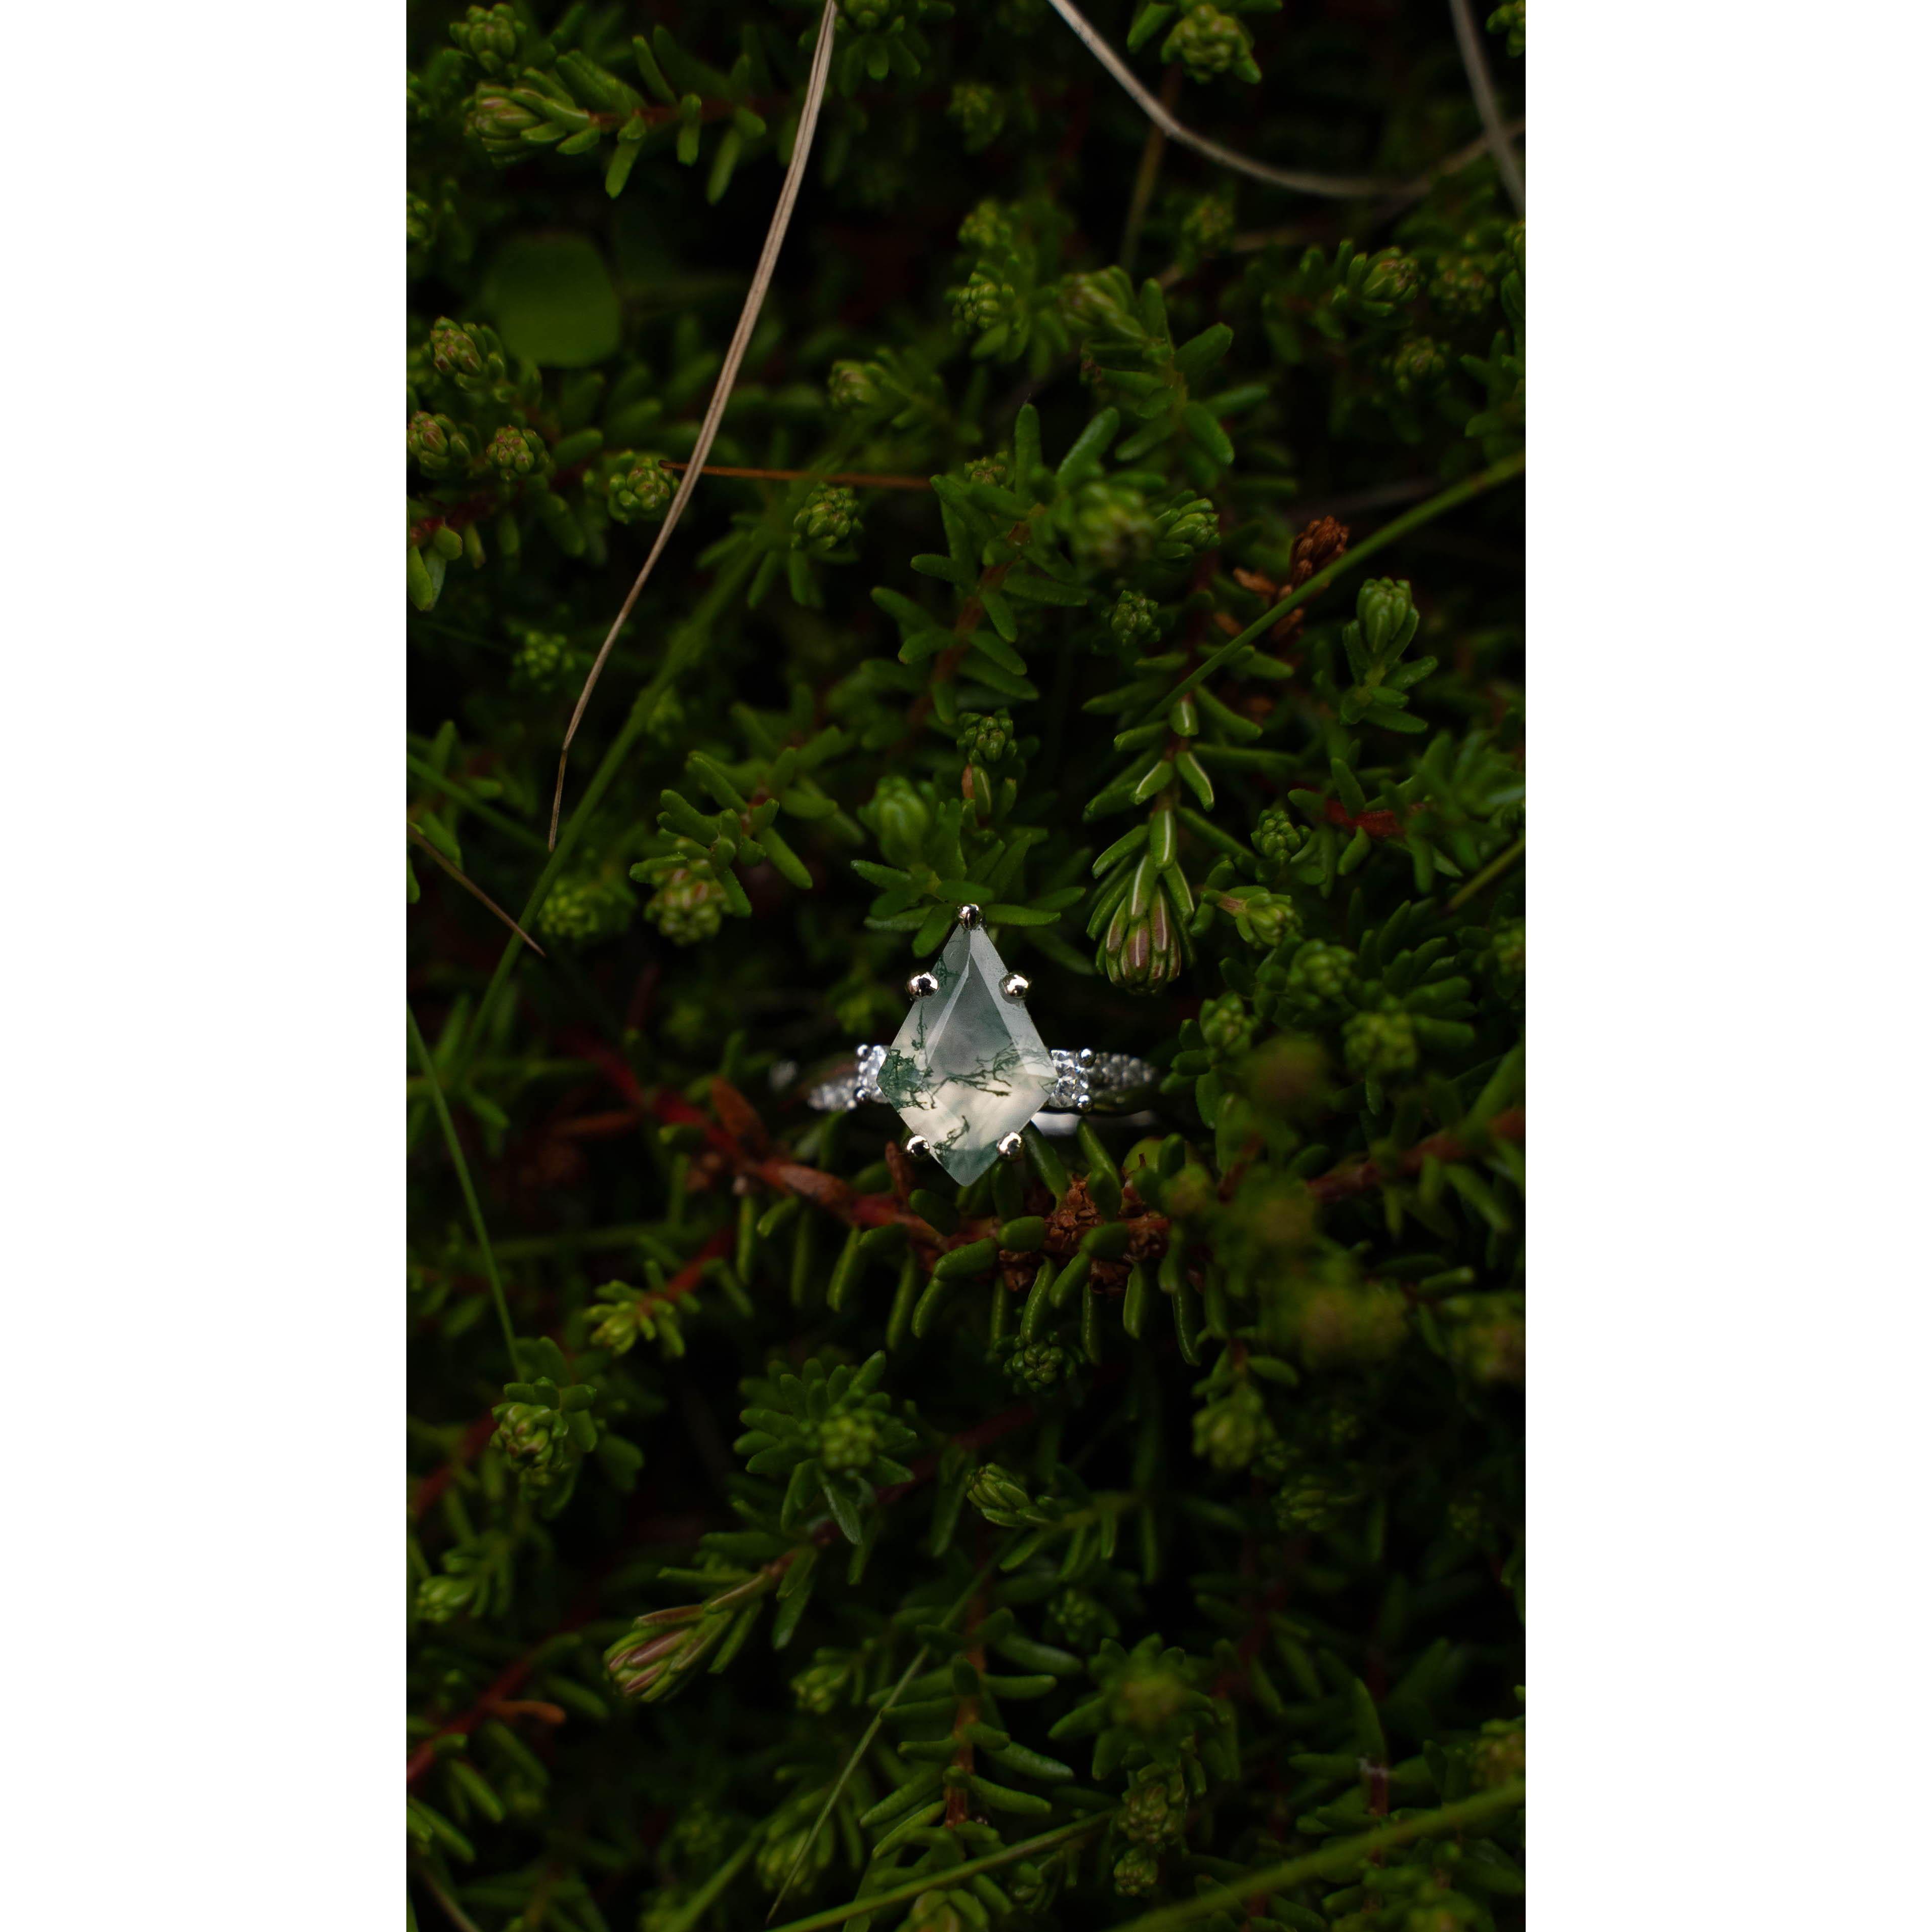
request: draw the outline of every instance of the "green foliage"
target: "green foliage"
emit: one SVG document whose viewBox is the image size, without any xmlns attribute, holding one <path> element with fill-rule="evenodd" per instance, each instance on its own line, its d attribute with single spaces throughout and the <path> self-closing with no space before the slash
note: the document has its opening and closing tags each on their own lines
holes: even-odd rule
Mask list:
<svg viewBox="0 0 1932 1932">
<path fill-rule="evenodd" d="M 1095 16 L 1204 130 L 1285 166 L 1413 173 L 1472 148 L 1417 201 L 1308 202 L 1166 146 L 1136 200 L 1148 124 L 1041 0 L 840 0 L 827 97 L 793 226 L 708 461 L 694 492 L 586 707 L 551 851 L 550 800 L 570 712 L 688 463 L 799 121 L 821 7 L 696 0 L 667 23 L 592 6 L 412 10 L 407 248 L 412 1012 L 410 1848 L 415 1919 L 505 1932 L 731 1932 L 829 1911 L 875 1932 L 1049 1932 L 1184 1908 L 1216 1932 L 1513 1927 L 1522 1924 L 1523 816 L 1520 531 L 1526 264 L 1439 6 L 1316 22 L 1255 0 Z M 1140 1116 L 1090 1115 L 964 1188 L 906 1162 L 889 1109 L 816 1114 L 803 1092 L 900 1024 L 905 987 L 975 904 L 1050 1045 L 1141 1055 L 1157 1074 Z"/>
</svg>

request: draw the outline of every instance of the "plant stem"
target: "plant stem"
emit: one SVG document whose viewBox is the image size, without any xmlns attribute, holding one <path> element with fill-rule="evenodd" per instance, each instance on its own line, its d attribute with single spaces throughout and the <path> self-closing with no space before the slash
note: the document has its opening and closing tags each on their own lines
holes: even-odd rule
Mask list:
<svg viewBox="0 0 1932 1932">
<path fill-rule="evenodd" d="M 594 808 L 619 772 L 654 713 L 658 700 L 700 652 L 712 626 L 733 604 L 758 561 L 758 554 L 747 544 L 722 570 L 689 618 L 674 632 L 658 674 L 634 701 L 628 716 L 563 824 L 554 848 L 550 851 L 520 916 L 520 924 L 531 925 Z M 488 1022 L 522 949 L 514 939 L 506 945 L 482 1000 L 468 1038 L 473 1042 L 486 1038 Z"/>
<path fill-rule="evenodd" d="M 1504 187 L 1519 215 L 1525 210 L 1525 194 L 1523 176 L 1511 144 L 1504 128 L 1483 46 L 1468 0 L 1449 0 L 1460 53 L 1489 147 Z"/>
<path fill-rule="evenodd" d="M 932 487 L 928 478 L 890 473 L 856 472 L 847 472 L 724 466 L 706 464 L 702 469 L 704 476 L 787 482 L 802 481 L 867 488 L 885 488 L 929 491 Z M 680 472 L 689 467 L 687 463 L 662 458 L 664 468 Z"/>
<path fill-rule="evenodd" d="M 592 662 L 563 738 L 550 826 L 550 842 L 554 848 L 557 840 L 569 751 L 603 668 L 619 634 L 672 534 L 700 476 L 761 309 L 804 176 L 829 76 L 838 14 L 836 0 L 826 0 L 789 159 L 759 260 L 680 482 L 650 549 Z"/>
<path fill-rule="evenodd" d="M 503 909 L 442 852 L 412 821 L 408 821 L 408 837 L 438 866 L 481 903 L 541 957 L 547 957 L 543 950 Z"/>
<path fill-rule="evenodd" d="M 748 1836 L 737 1850 L 681 1908 L 662 1922 L 658 1932 L 686 1932 L 702 1916 L 754 1853 L 758 1843 L 755 1837 Z"/>
<path fill-rule="evenodd" d="M 1150 123 L 1137 172 L 1123 235 L 1120 257 L 1120 266 L 1131 277 L 1145 214 L 1152 196 L 1167 142 L 1167 135 L 1158 123 Z M 1169 68 L 1162 87 L 1161 101 L 1170 113 L 1178 103 L 1183 79 L 1183 70 L 1176 65 Z"/>
<path fill-rule="evenodd" d="M 849 1755 L 811 1829 L 801 1845 L 767 1913 L 766 1924 L 769 1925 L 849 1779 L 908 1685 L 918 1674 L 928 1654 L 928 1646 L 920 1645 L 884 1704 Z M 969 1604 L 992 1573 L 993 1564 L 986 1562 L 940 1620 L 940 1628 L 946 1629 Z"/>
<path fill-rule="evenodd" d="M 414 1016 L 413 1010 L 406 1004 L 410 1036 L 429 1088 L 432 1101 L 463 1192 L 505 1336 L 512 1378 L 518 1373 L 519 1366 L 514 1327 L 509 1315 L 503 1287 L 465 1155 L 456 1133 L 433 1058 Z"/>
<path fill-rule="evenodd" d="M 540 851 L 547 850 L 541 836 L 496 810 L 414 754 L 406 753 L 406 766 L 412 774 L 445 793 L 450 798 L 477 814 L 487 824 L 529 848 Z"/>
<path fill-rule="evenodd" d="M 1526 453 L 1519 451 L 1441 492 L 1362 539 L 1212 653 L 1147 710 L 1144 716 L 1149 722 L 1163 716 L 1171 705 L 1217 670 L 1244 646 L 1252 644 L 1288 613 L 1311 599 L 1352 568 L 1403 536 L 1494 487 L 1524 472 Z"/>
<path fill-rule="evenodd" d="M 1502 876 L 1526 850 L 1526 834 L 1474 876 L 1448 901 L 1445 910 L 1455 911 L 1491 883 Z"/>
<path fill-rule="evenodd" d="M 1150 1912 L 1118 1927 L 1115 1932 L 1168 1932 L 1211 1912 L 1230 1910 L 1246 1917 L 1256 1895 L 1286 1890 L 1312 1879 L 1337 1874 L 1376 1851 L 1419 1838 L 1454 1832 L 1522 1805 L 1526 1786 L 1519 1780 L 1429 1813 L 1418 1814 L 1329 1845 L 1320 1850 L 1246 1875 L 1237 1881 Z"/>
<path fill-rule="evenodd" d="M 418 1865 L 416 1874 L 460 1932 L 479 1932 L 475 1923 L 461 1910 L 454 1899 L 436 1881 L 424 1867 Z"/>
<path fill-rule="evenodd" d="M 776 1932 L 815 1932 L 859 1916 L 908 1903 L 926 1892 L 948 1888 L 963 1880 L 1102 1828 L 1114 1814 L 1111 1810 L 957 1866 L 942 1874 L 928 1874 L 891 1890 L 876 1893 L 785 1924 Z"/>
</svg>

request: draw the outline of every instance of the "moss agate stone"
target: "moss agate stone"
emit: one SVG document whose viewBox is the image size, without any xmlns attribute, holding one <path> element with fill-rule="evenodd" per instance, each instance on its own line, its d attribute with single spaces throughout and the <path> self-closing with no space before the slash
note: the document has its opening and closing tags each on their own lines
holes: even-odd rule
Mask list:
<svg viewBox="0 0 1932 1932">
<path fill-rule="evenodd" d="M 999 1140 L 1027 1124 L 1055 1086 L 1056 1066 L 1022 1001 L 1006 1000 L 999 987 L 1008 970 L 982 928 L 956 926 L 932 970 L 939 989 L 914 1004 L 888 1050 L 876 1081 L 880 1096 L 897 1109 L 910 1133 L 925 1136 L 945 1171 L 962 1185 L 975 1180 L 994 1162 Z"/>
</svg>

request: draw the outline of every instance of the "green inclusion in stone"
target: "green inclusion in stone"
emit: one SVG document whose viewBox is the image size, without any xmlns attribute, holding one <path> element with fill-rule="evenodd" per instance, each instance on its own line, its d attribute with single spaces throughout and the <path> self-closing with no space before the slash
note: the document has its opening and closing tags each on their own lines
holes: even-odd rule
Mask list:
<svg viewBox="0 0 1932 1932">
<path fill-rule="evenodd" d="M 1053 1060 L 1022 1002 L 1006 999 L 999 989 L 1007 969 L 983 929 L 956 926 L 933 970 L 938 992 L 914 1002 L 886 1054 L 876 1082 L 881 1097 L 896 1108 L 910 1132 L 925 1136 L 945 1171 L 962 1184 L 971 1182 L 992 1165 L 1000 1138 L 1022 1127 L 1037 1111 L 1055 1082 Z"/>
</svg>

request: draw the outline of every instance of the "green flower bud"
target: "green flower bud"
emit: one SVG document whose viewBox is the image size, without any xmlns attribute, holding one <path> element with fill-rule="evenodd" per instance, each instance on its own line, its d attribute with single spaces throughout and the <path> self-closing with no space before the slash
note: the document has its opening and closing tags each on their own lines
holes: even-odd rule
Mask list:
<svg viewBox="0 0 1932 1932">
<path fill-rule="evenodd" d="M 479 390 L 503 379 L 508 368 L 500 345 L 494 332 L 482 325 L 460 322 L 441 316 L 432 324 L 429 346 L 430 360 L 435 370 L 466 390 Z"/>
<path fill-rule="evenodd" d="M 568 945 L 584 945 L 607 939 L 626 929 L 635 906 L 635 896 L 623 881 L 593 873 L 560 878 L 552 886 L 536 914 L 537 930 L 545 938 Z"/>
<path fill-rule="evenodd" d="M 781 1832 L 768 1838 L 755 1856 L 754 1868 L 758 1882 L 770 1892 L 777 1893 L 791 1876 L 795 1864 L 799 1869 L 791 1884 L 801 1894 L 808 1892 L 824 1874 L 832 1858 L 834 1840 L 832 1833 L 813 1834 L 808 1823 L 790 1830 Z"/>
<path fill-rule="evenodd" d="M 1286 1534 L 1304 1532 L 1321 1533 L 1336 1528 L 1360 1502 L 1360 1495 L 1352 1488 L 1316 1475 L 1301 1475 L 1288 1481 L 1273 1499 L 1272 1510 L 1277 1527 Z"/>
<path fill-rule="evenodd" d="M 1046 1394 L 1059 1385 L 1065 1378 L 1069 1366 L 1066 1352 L 1055 1344 L 1036 1343 L 1016 1348 L 1007 1360 L 1005 1368 L 1010 1379 L 1036 1393 Z"/>
<path fill-rule="evenodd" d="M 473 1580 L 468 1576 L 440 1574 L 422 1580 L 416 1592 L 416 1606 L 418 1615 L 424 1621 L 435 1624 L 448 1622 L 464 1614 L 469 1607 L 476 1592 Z"/>
<path fill-rule="evenodd" d="M 1360 286 L 1360 294 L 1366 302 L 1388 308 L 1410 299 L 1420 286 L 1421 272 L 1417 261 L 1396 250 L 1388 248 L 1370 257 Z"/>
<path fill-rule="evenodd" d="M 856 542 L 862 533 L 862 520 L 856 494 L 850 488 L 822 484 L 814 487 L 793 521 L 792 547 L 822 557 L 850 542 Z"/>
<path fill-rule="evenodd" d="M 447 416 L 418 411 L 410 420 L 407 436 L 409 454 L 426 475 L 437 476 L 467 471 L 472 460 L 472 452 L 466 428 Z"/>
<path fill-rule="evenodd" d="M 1184 962 L 1178 926 L 1163 884 L 1156 885 L 1149 909 L 1137 918 L 1130 916 L 1130 898 L 1122 899 L 1099 948 L 1099 962 L 1112 983 L 1132 993 L 1144 994 L 1156 993 L 1178 976 Z"/>
<path fill-rule="evenodd" d="M 1397 394 L 1406 398 L 1432 392 L 1440 385 L 1448 371 L 1448 356 L 1444 346 L 1430 337 L 1418 335 L 1406 338 L 1390 354 L 1387 366 Z"/>
<path fill-rule="evenodd" d="M 880 778 L 866 813 L 888 860 L 896 864 L 918 863 L 922 844 L 931 828 L 931 807 L 910 779 L 898 774 L 889 774 Z"/>
<path fill-rule="evenodd" d="M 687 1877 L 709 1876 L 728 1858 L 744 1835 L 742 1821 L 718 1810 L 714 1806 L 700 1801 L 686 1806 L 677 1814 L 666 1836 L 664 1849 L 673 1870 Z"/>
<path fill-rule="evenodd" d="M 1297 936 L 1300 928 L 1300 916 L 1292 898 L 1261 889 L 1249 888 L 1236 895 L 1236 927 L 1244 940 L 1262 950 L 1270 950 Z"/>
<path fill-rule="evenodd" d="M 974 267 L 965 284 L 946 292 L 954 316 L 956 329 L 962 334 L 982 334 L 1017 318 L 1017 298 L 1015 289 L 982 266 Z"/>
<path fill-rule="evenodd" d="M 1498 988 L 1512 998 L 1521 995 L 1526 972 L 1526 923 L 1520 918 L 1504 922 L 1496 928 L 1490 950 L 1493 972 Z"/>
<path fill-rule="evenodd" d="M 1100 271 L 1070 274 L 1063 279 L 1060 288 L 1060 304 L 1063 316 L 1078 335 L 1102 334 L 1133 338 L 1144 333 L 1130 282 L 1124 271 L 1117 266 Z"/>
<path fill-rule="evenodd" d="M 1192 498 L 1161 512 L 1156 524 L 1157 536 L 1164 544 L 1178 546 L 1186 554 L 1200 554 L 1216 548 L 1220 542 L 1219 518 L 1213 504 L 1205 498 Z"/>
<path fill-rule="evenodd" d="M 1219 1193 L 1211 1174 L 1197 1163 L 1190 1162 L 1162 1186 L 1162 1204 L 1167 1214 L 1174 1220 L 1186 1220 L 1205 1214 L 1218 1204 Z"/>
<path fill-rule="evenodd" d="M 498 1426 L 493 1442 L 526 1481 L 548 1478 L 560 1472 L 568 1460 L 570 1443 L 560 1415 L 547 1406 L 524 1402 L 513 1402 L 500 1405 L 495 1412 Z"/>
<path fill-rule="evenodd" d="M 1202 0 L 1187 7 L 1162 46 L 1162 58 L 1169 62 L 1178 61 L 1193 80 L 1203 82 L 1226 74 L 1251 82 L 1259 81 L 1261 72 L 1252 58 L 1252 40 L 1238 19 Z"/>
<path fill-rule="evenodd" d="M 817 1717 L 827 1715 L 836 1708 L 842 1700 L 841 1693 L 850 1677 L 850 1664 L 844 1661 L 818 1662 L 793 1677 L 790 1682 L 798 1708 Z"/>
<path fill-rule="evenodd" d="M 1445 253 L 1438 257 L 1429 286 L 1431 298 L 1438 308 L 1450 316 L 1473 317 L 1481 316 L 1494 297 L 1495 286 L 1489 260 L 1472 252 Z"/>
<path fill-rule="evenodd" d="M 1033 1502 L 1022 1481 L 1010 1472 L 997 1464 L 986 1464 L 975 1472 L 966 1490 L 966 1498 L 995 1526 L 1015 1527 L 1032 1520 Z"/>
<path fill-rule="evenodd" d="M 1181 220 L 1180 237 L 1183 254 L 1196 259 L 1207 259 L 1226 253 L 1232 244 L 1234 234 L 1234 209 L 1229 200 L 1218 195 L 1208 195 L 1196 202 Z"/>
<path fill-rule="evenodd" d="M 427 247 L 434 243 L 437 226 L 437 211 L 434 203 L 412 193 L 407 195 L 407 214 L 406 239 L 411 247 Z"/>
<path fill-rule="evenodd" d="M 1523 1311 L 1514 1298 L 1504 1294 L 1459 1297 L 1444 1305 L 1444 1312 L 1454 1322 L 1448 1337 L 1450 1357 L 1478 1382 L 1484 1385 L 1521 1387 L 1525 1382 L 1526 1334 Z"/>
<path fill-rule="evenodd" d="M 1005 125 L 1006 110 L 1003 98 L 995 89 L 976 82 L 959 82 L 954 86 L 947 110 L 948 117 L 962 126 L 968 152 L 977 152 L 996 140 Z"/>
<path fill-rule="evenodd" d="M 1252 1042 L 1254 1024 L 1252 1016 L 1247 1013 L 1240 995 L 1232 992 L 1204 1002 L 1198 1021 L 1204 1043 L 1217 1058 L 1232 1058 L 1245 1051 Z"/>
<path fill-rule="evenodd" d="M 1116 644 L 1124 651 L 1141 651 L 1156 640 L 1160 632 L 1157 607 L 1152 598 L 1136 590 L 1129 589 L 1122 590 L 1108 617 L 1108 630 Z"/>
<path fill-rule="evenodd" d="M 1336 1004 L 1344 998 L 1353 982 L 1355 956 L 1351 949 L 1312 939 L 1298 948 L 1289 964 L 1287 984 L 1290 993 L 1310 1004 Z"/>
<path fill-rule="evenodd" d="M 1299 1296 L 1293 1310 L 1296 1338 L 1305 1360 L 1314 1366 L 1365 1365 L 1386 1359 L 1400 1344 L 1407 1325 L 1407 1306 L 1398 1291 L 1382 1286 L 1338 1283 L 1316 1287 Z"/>
<path fill-rule="evenodd" d="M 708 869 L 676 865 L 666 868 L 657 880 L 657 890 L 644 906 L 644 916 L 657 926 L 665 938 L 680 946 L 689 946 L 713 936 L 721 927 L 725 909 L 724 890 Z"/>
<path fill-rule="evenodd" d="M 607 507 L 612 518 L 620 524 L 660 520 L 668 510 L 677 488 L 677 478 L 656 454 L 640 454 L 619 459 L 624 466 L 608 477 L 606 488 Z"/>
<path fill-rule="evenodd" d="M 1007 466 L 1004 459 L 997 454 L 968 460 L 964 466 L 964 474 L 968 482 L 1003 485 L 1007 479 Z"/>
<path fill-rule="evenodd" d="M 1159 1861 L 1155 1853 L 1145 1847 L 1136 1845 L 1125 1852 L 1113 1867 L 1113 1884 L 1118 1894 L 1136 1898 L 1150 1896 L 1158 1890 L 1160 1883 Z"/>
<path fill-rule="evenodd" d="M 1345 1024 L 1342 1038 L 1344 1058 L 1351 1070 L 1366 1076 L 1386 1078 L 1412 1070 L 1418 1063 L 1418 1050 L 1412 1022 L 1406 1013 L 1396 1010 L 1358 1012 Z"/>
<path fill-rule="evenodd" d="M 564 634 L 541 632 L 531 628 L 524 632 L 512 661 L 512 686 L 548 693 L 566 687 L 580 667 L 580 661 Z"/>
<path fill-rule="evenodd" d="M 1372 656 L 1380 660 L 1403 649 L 1413 637 L 1420 620 L 1414 606 L 1408 582 L 1381 578 L 1368 580 L 1358 590 L 1355 622 L 1360 628 L 1360 634 Z"/>
<path fill-rule="evenodd" d="M 904 1924 L 904 1932 L 973 1932 L 973 1928 L 961 1910 L 954 1890 L 936 1888 L 920 1894 L 912 1903 Z"/>
<path fill-rule="evenodd" d="M 1082 485 L 1064 505 L 1060 514 L 1076 557 L 1084 565 L 1117 571 L 1145 556 L 1155 539 L 1155 524 L 1144 493 L 1135 486 L 1111 481 L 1094 480 Z"/>
<path fill-rule="evenodd" d="M 868 1412 L 833 1411 L 818 1426 L 815 1453 L 822 1467 L 832 1473 L 861 1471 L 868 1467 L 880 1449 L 880 1432 L 878 1419 Z"/>
<path fill-rule="evenodd" d="M 1246 1467 L 1260 1449 L 1270 1430 L 1263 1398 L 1252 1383 L 1245 1381 L 1237 1384 L 1227 1396 L 1198 1410 L 1192 1420 L 1192 1443 L 1195 1454 L 1208 1460 L 1216 1469 L 1227 1472 Z"/>
<path fill-rule="evenodd" d="M 493 158 L 503 162 L 529 156 L 532 146 L 520 138 L 526 131 L 545 124 L 541 116 L 501 89 L 488 86 L 479 88 L 470 100 L 465 120 L 465 132 Z"/>
<path fill-rule="evenodd" d="M 1193 1695 L 1183 1674 L 1160 1656 L 1136 1655 L 1114 1684 L 1110 1712 L 1115 1722 L 1148 1736 L 1155 1736 L 1169 1727 L 1193 1702 Z"/>
<path fill-rule="evenodd" d="M 1045 1622 L 1048 1633 L 1083 1656 L 1092 1652 L 1102 1639 L 1118 1634 L 1118 1622 L 1098 1599 L 1088 1592 L 1070 1586 L 1060 1591 L 1048 1604 Z"/>
<path fill-rule="evenodd" d="M 1004 709 L 986 714 L 961 713 L 957 742 L 961 754 L 970 763 L 987 766 L 998 766 L 1005 759 L 1014 743 L 1012 720 Z"/>
<path fill-rule="evenodd" d="M 962 221 L 957 236 L 961 246 L 976 253 L 985 254 L 1005 253 L 1011 249 L 1015 234 L 1010 218 L 996 200 L 981 200 Z"/>
<path fill-rule="evenodd" d="M 876 406 L 884 399 L 880 385 L 880 374 L 876 364 L 843 358 L 833 363 L 827 379 L 828 399 L 834 409 L 850 411 Z"/>
<path fill-rule="evenodd" d="M 485 460 L 506 482 L 545 474 L 550 466 L 548 454 L 541 436 L 532 429 L 507 424 L 496 430 L 484 451 Z"/>
<path fill-rule="evenodd" d="M 462 21 L 452 23 L 448 31 L 457 47 L 476 61 L 484 73 L 495 76 L 507 73 L 520 63 L 522 30 L 513 8 L 506 3 L 489 6 L 470 5 Z"/>
<path fill-rule="evenodd" d="M 1269 863 L 1278 867 L 1285 866 L 1300 852 L 1311 836 L 1307 828 L 1298 824 L 1285 806 L 1273 806 L 1264 809 L 1257 822 L 1252 841 L 1256 850 Z"/>
<path fill-rule="evenodd" d="M 1488 16 L 1486 24 L 1490 32 L 1508 34 L 1507 50 L 1510 57 L 1520 58 L 1525 54 L 1526 43 L 1526 0 L 1507 0 Z"/>
<path fill-rule="evenodd" d="M 1482 1737 L 1469 1748 L 1469 1762 L 1473 1780 L 1479 1789 L 1492 1788 L 1524 1778 L 1526 1767 L 1526 1726 L 1522 1719 L 1511 1720 L 1493 1720 L 1484 1725 Z"/>
<path fill-rule="evenodd" d="M 1186 1805 L 1186 1786 L 1180 1773 L 1148 1765 L 1137 1772 L 1124 1797 L 1120 1821 L 1120 1830 L 1133 1844 L 1156 1854 L 1163 1847 L 1180 1843 L 1185 1832 Z"/>
</svg>

